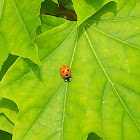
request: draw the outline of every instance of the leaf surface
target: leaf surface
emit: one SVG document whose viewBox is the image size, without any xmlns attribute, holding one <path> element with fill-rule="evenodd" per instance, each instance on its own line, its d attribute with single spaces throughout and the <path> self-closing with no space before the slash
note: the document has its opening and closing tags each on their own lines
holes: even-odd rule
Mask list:
<svg viewBox="0 0 140 140">
<path fill-rule="evenodd" d="M 3 8 L 4 0 L 0 0 L 0 19 L 1 17 L 1 16 Z"/>
<path fill-rule="evenodd" d="M 0 113 L 1 113 L 5 114 L 8 119 L 13 123 L 15 123 L 17 118 L 18 113 L 19 111 L 16 104 L 12 101 L 8 99 L 4 98 L 0 98 Z"/>
<path fill-rule="evenodd" d="M 0 52 L 2 53 L 0 59 L 0 71 L 4 61 L 6 60 L 8 56 L 8 52 L 6 48 L 4 39 L 0 34 Z"/>
<path fill-rule="evenodd" d="M 59 0 L 59 4 L 66 8 L 67 9 L 72 10 L 70 11 L 74 11 L 74 7 L 73 6 L 72 0 Z"/>
<path fill-rule="evenodd" d="M 51 0 L 54 2 L 58 4 L 58 0 Z"/>
<path fill-rule="evenodd" d="M 37 34 L 40 34 L 53 28 L 65 23 L 66 22 L 68 21 L 66 20 L 65 19 L 52 16 L 46 15 L 41 15 L 40 17 L 41 21 L 41 25 L 38 27 L 38 31 L 39 33 Z"/>
<path fill-rule="evenodd" d="M 15 62 L 18 57 L 19 56 L 15 56 L 10 54 L 9 55 L 5 62 L 4 62 L 0 71 L 0 81 L 5 74 L 11 65 Z"/>
<path fill-rule="evenodd" d="M 50 15 L 54 15 L 58 5 L 54 2 L 51 0 L 44 0 L 46 1 L 42 2 L 40 12 L 42 13 L 40 14 L 45 14 L 45 15 L 49 14 Z"/>
<path fill-rule="evenodd" d="M 7 132 L 12 134 L 13 132 L 14 125 L 13 124 L 3 113 L 0 113 L 0 130 L 6 131 Z M 2 139 L 3 134 L 1 137 Z M 0 131 L 0 132 L 1 132 L 2 131 Z"/>
<path fill-rule="evenodd" d="M 36 45 L 36 44 L 33 43 L 35 36 L 36 29 L 39 24 L 40 24 L 39 17 L 39 11 L 40 5 L 43 0 L 32 1 L 24 0 L 26 1 L 18 0 L 10 0 L 12 1 L 6 0 L 1 0 L 0 3 L 0 50 L 0 54 L 2 58 L 0 60 L 0 66 L 5 61 L 8 56 L 9 53 L 31 59 L 34 62 L 38 64 L 40 64 L 40 62 L 38 56 L 38 49 Z"/>
<path fill-rule="evenodd" d="M 138 10 L 140 6 L 140 2 L 131 0 L 129 1 L 120 1 L 118 9 L 114 10 L 116 7 L 116 3 L 110 3 L 105 6 L 96 14 L 76 29 L 76 22 L 67 22 L 44 33 L 38 36 L 35 42 L 39 47 L 39 57 L 42 62 L 42 66 L 40 67 L 33 64 L 25 59 L 18 58 L 3 78 L 0 87 L 0 91 L 3 96 L 11 99 L 16 102 L 20 110 L 19 117 L 15 129 L 13 138 L 14 140 L 21 139 L 64 140 L 80 140 L 86 140 L 90 132 L 94 132 L 104 139 L 114 140 L 123 139 L 127 140 L 132 138 L 135 140 L 140 139 L 140 114 L 139 110 L 140 102 L 140 91 L 139 87 L 140 81 L 140 61 L 139 40 L 139 28 L 140 14 Z M 69 83 L 65 83 L 59 74 L 59 70 L 62 65 L 67 65 L 71 67 L 73 80 Z"/>
<path fill-rule="evenodd" d="M 72 0 L 74 7 L 75 10 L 78 18 L 77 21 L 77 26 L 78 26 L 82 23 L 87 19 L 90 17 L 99 10 L 106 4 L 111 1 L 115 1 L 115 2 L 118 0 L 97 0 L 99 1 L 95 0 Z"/>
</svg>

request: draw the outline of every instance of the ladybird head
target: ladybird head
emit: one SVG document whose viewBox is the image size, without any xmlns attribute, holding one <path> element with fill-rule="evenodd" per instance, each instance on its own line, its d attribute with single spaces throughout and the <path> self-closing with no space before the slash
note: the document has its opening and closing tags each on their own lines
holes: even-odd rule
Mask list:
<svg viewBox="0 0 140 140">
<path fill-rule="evenodd" d="M 65 82 L 70 82 L 71 80 L 71 76 L 70 76 L 67 74 L 64 79 Z"/>
</svg>

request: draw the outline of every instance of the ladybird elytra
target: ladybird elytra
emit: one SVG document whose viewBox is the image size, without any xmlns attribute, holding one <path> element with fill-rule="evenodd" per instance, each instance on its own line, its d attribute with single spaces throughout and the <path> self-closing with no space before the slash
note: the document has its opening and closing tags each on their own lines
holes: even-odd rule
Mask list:
<svg viewBox="0 0 140 140">
<path fill-rule="evenodd" d="M 70 82 L 71 78 L 71 70 L 68 66 L 64 65 L 60 68 L 60 73 L 62 78 L 63 78 L 65 82 Z"/>
</svg>

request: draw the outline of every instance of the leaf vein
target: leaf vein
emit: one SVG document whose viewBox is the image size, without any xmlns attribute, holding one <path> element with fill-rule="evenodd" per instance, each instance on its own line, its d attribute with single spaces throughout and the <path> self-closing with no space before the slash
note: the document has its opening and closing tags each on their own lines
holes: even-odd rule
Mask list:
<svg viewBox="0 0 140 140">
<path fill-rule="evenodd" d="M 74 27 L 72 31 L 70 33 L 63 41 L 59 46 L 55 49 L 46 57 L 42 60 L 42 62 L 46 60 L 48 58 L 59 49 L 62 45 L 69 37 L 74 30 L 76 28 Z M 20 77 L 10 84 L 9 85 L 9 86 L 13 84 L 17 81 L 24 77 L 29 73 L 32 71 L 30 70 L 29 70 Z M 37 65 L 32 69 L 34 69 L 39 66 Z M 18 60 L 18 59 L 17 58 L 17 60 Z"/>
<path fill-rule="evenodd" d="M 86 22 L 87 25 L 99 32 L 109 37 L 122 43 L 135 48 L 138 49 L 140 49 L 138 46 L 128 43 L 115 37 L 104 32 L 98 29 L 91 25 L 87 23 Z"/>
<path fill-rule="evenodd" d="M 38 119 L 49 105 L 54 98 L 56 94 L 57 96 L 57 94 L 61 89 L 62 87 L 63 89 L 64 84 L 62 84 L 59 88 L 52 96 L 42 109 L 35 119 L 34 118 L 34 122 L 32 123 L 30 127 L 24 135 L 23 138 L 24 139 L 30 131 L 33 126 L 37 121 Z"/>
<path fill-rule="evenodd" d="M 140 94 L 139 94 L 134 91 L 133 91 L 130 89 L 119 84 L 115 83 L 112 83 L 115 85 L 121 88 L 133 93 L 140 95 Z"/>
<path fill-rule="evenodd" d="M 105 75 L 110 83 L 112 87 L 119 99 L 125 109 L 128 113 L 131 118 L 136 126 L 137 126 L 137 127 L 140 132 L 140 128 L 136 121 L 133 117 L 131 113 L 130 112 L 121 98 L 119 94 L 114 86 L 114 85 L 109 76 L 105 70 L 101 62 L 100 61 L 100 60 L 97 55 L 91 43 L 87 33 L 86 32 L 85 28 L 84 27 L 83 25 L 84 32 L 86 36 L 90 46 L 99 64 Z"/>
<path fill-rule="evenodd" d="M 140 18 L 140 16 L 137 16 L 137 17 L 123 18 L 118 19 L 114 19 L 110 20 L 112 19 L 108 20 L 95 20 L 93 19 L 94 20 L 90 19 L 86 20 L 89 21 L 102 22 L 114 22 L 128 20 L 136 19 Z"/>
<path fill-rule="evenodd" d="M 66 83 L 66 88 L 64 100 L 63 112 L 62 123 L 62 140 L 64 137 L 64 121 L 66 113 L 65 112 L 66 103 L 67 91 L 68 83 Z M 72 65 L 75 53 L 77 44 L 78 36 L 78 32 L 77 30 L 77 35 L 76 40 L 73 51 L 71 60 L 70 65 L 70 69 L 72 66 Z"/>
</svg>

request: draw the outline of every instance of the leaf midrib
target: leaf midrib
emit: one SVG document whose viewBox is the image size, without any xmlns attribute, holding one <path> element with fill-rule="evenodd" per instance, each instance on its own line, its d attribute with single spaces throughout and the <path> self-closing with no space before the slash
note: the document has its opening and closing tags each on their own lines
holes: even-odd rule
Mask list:
<svg viewBox="0 0 140 140">
<path fill-rule="evenodd" d="M 62 140 L 64 139 L 64 125 L 65 117 L 66 113 L 65 115 L 66 105 L 67 97 L 68 87 L 68 83 L 66 83 L 66 88 L 64 98 L 63 112 L 62 123 L 62 134 L 61 132 L 62 137 L 61 135 Z M 71 69 L 73 62 L 74 58 L 77 45 L 78 37 L 78 30 L 77 28 L 76 35 L 76 39 L 74 47 L 72 54 L 72 56 L 70 64 L 70 69 Z"/>
</svg>

